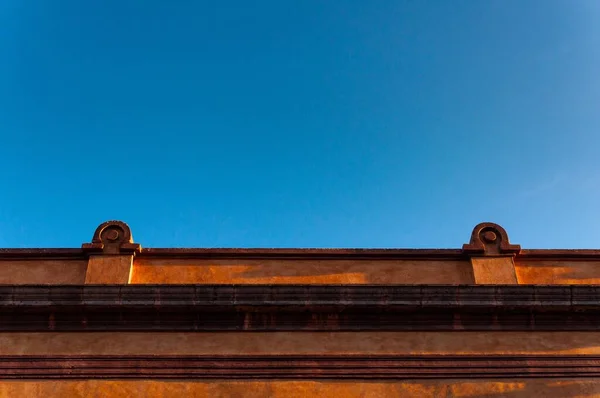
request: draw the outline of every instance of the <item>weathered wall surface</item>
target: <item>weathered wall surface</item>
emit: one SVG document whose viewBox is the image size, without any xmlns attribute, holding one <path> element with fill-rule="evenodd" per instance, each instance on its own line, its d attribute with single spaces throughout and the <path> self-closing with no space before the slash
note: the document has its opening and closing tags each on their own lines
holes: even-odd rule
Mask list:
<svg viewBox="0 0 600 398">
<path fill-rule="evenodd" d="M 185 283 L 227 284 L 358 284 L 464 284 L 473 283 L 471 265 L 468 261 L 370 260 L 279 260 L 275 259 L 255 260 L 242 259 L 220 260 L 160 259 L 137 259 L 134 264 L 131 280 L 133 284 L 148 283 L 168 284 Z"/>
<path fill-rule="evenodd" d="M 600 396 L 600 379 L 595 379 L 532 379 L 519 381 L 503 380 L 453 380 L 369 382 L 353 381 L 234 381 L 159 381 L 105 380 L 67 381 L 0 381 L 0 397 L 109 397 L 114 398 L 145 397 L 168 398 L 192 397 L 289 398 L 322 397 L 333 398 L 374 398 L 387 397 L 418 398 L 437 397 L 492 398 L 524 398 L 551 397 L 562 398 L 567 397 L 590 398 Z"/>
<path fill-rule="evenodd" d="M 38 260 L 0 260 L 0 284 L 58 284 L 81 285 L 85 283 L 87 264 L 87 260 L 48 260 L 40 259 Z"/>
<path fill-rule="evenodd" d="M 519 245 L 510 244 L 506 231 L 496 224 L 482 223 L 475 227 L 469 243 L 461 249 L 425 249 L 421 250 L 401 249 L 380 250 L 356 249 L 143 249 L 133 241 L 130 228 L 121 221 L 110 221 L 100 225 L 95 232 L 91 243 L 84 243 L 80 249 L 0 249 L 0 284 L 181 284 L 432 284 L 600 284 L 600 250 L 521 250 Z"/>
<path fill-rule="evenodd" d="M 600 284 L 600 261 L 586 261 L 552 260 L 538 261 L 522 259 L 517 262 L 515 267 L 519 284 Z"/>
<path fill-rule="evenodd" d="M 184 397 L 471 397 L 475 398 L 560 397 L 599 397 L 600 331 L 487 331 L 437 331 L 402 332 L 396 331 L 308 332 L 301 328 L 293 332 L 156 332 L 156 317 L 147 332 L 60 332 L 54 314 L 39 321 L 41 327 L 0 333 L 0 354 L 5 375 L 30 378 L 33 358 L 24 356 L 38 356 L 38 379 L 0 379 L 0 397 Z M 111 284 L 120 293 L 124 284 L 329 284 L 427 285 L 600 284 L 600 251 L 561 251 L 525 250 L 509 242 L 507 232 L 496 224 L 482 223 L 474 228 L 470 241 L 460 250 L 314 250 L 292 249 L 273 250 L 233 249 L 143 249 L 133 240 L 129 226 L 116 220 L 99 225 L 90 242 L 77 249 L 0 250 L 0 284 L 39 284 L 58 285 Z M 253 356 L 278 357 L 282 355 L 305 356 L 310 361 L 319 361 L 318 356 L 355 355 L 369 361 L 386 356 L 424 357 L 438 355 L 458 361 L 460 356 L 482 357 L 487 366 L 475 361 L 460 374 L 454 373 L 458 362 L 451 362 L 440 374 L 438 364 L 430 365 L 432 380 L 403 380 L 392 372 L 399 369 L 425 369 L 410 362 L 395 366 L 388 375 L 397 379 L 388 381 L 346 380 L 326 379 L 331 373 L 323 373 L 324 380 L 315 379 L 326 367 L 306 369 L 297 364 L 297 381 L 269 379 L 241 381 L 236 369 L 226 381 L 222 373 L 216 373 L 220 379 L 200 380 L 210 366 L 193 376 L 182 372 L 183 379 L 164 380 L 163 370 L 184 368 L 185 357 Z M 121 357 L 121 365 L 105 365 L 105 380 L 71 380 L 78 358 L 86 355 L 97 361 L 100 356 Z M 140 370 L 148 371 L 149 356 L 154 358 L 176 357 L 174 366 L 162 365 L 152 379 L 144 372 L 145 379 L 125 380 L 127 374 L 137 376 Z M 511 356 L 524 356 L 520 365 L 527 373 L 505 364 L 502 371 L 497 365 Z M 86 377 L 98 378 L 98 362 L 93 362 Z M 491 375 L 512 375 L 506 379 L 476 379 Z M 519 378 L 534 375 L 535 369 L 542 369 L 541 378 Z M 548 355 L 543 369 L 534 361 Z M 144 357 L 134 367 L 130 359 L 136 356 Z M 477 369 L 488 369 L 491 373 L 472 374 Z M 88 327 L 89 317 L 76 323 Z M 450 315 L 451 325 L 463 325 Z M 244 368 L 248 376 L 262 365 L 256 368 Z M 20 369 L 15 359 L 20 358 L 24 364 Z M 565 329 L 563 322 L 552 330 Z M 39 305 L 39 297 L 34 295 L 35 306 Z M 53 368 L 63 371 L 57 377 Z M 488 361 L 491 357 L 501 358 L 495 362 Z M 483 287 L 495 293 L 499 289 Z M 576 379 L 575 375 L 592 377 Z M 50 378 L 42 380 L 40 373 Z"/>
<path fill-rule="evenodd" d="M 505 264 L 514 262 L 510 259 L 480 258 L 466 259 L 462 261 L 450 260 L 289 260 L 267 259 L 155 259 L 134 257 L 130 278 L 119 276 L 121 283 L 148 284 L 335 284 L 470 284 L 504 283 L 562 285 L 567 284 L 600 284 L 600 260 L 541 260 L 516 257 L 513 272 Z M 123 257 L 128 264 L 131 256 L 96 256 L 92 259 L 101 266 L 88 271 L 88 259 L 66 259 L 58 260 L 38 259 L 32 260 L 10 259 L 0 260 L 0 284 L 57 284 L 80 285 L 86 283 L 86 274 L 90 283 L 111 283 L 110 276 L 122 267 Z"/>
<path fill-rule="evenodd" d="M 0 355 L 141 355 L 145 354 L 170 355 L 273 355 L 296 354 L 300 355 L 319 354 L 374 354 L 378 355 L 469 354 L 511 355 L 515 354 L 548 355 L 600 355 L 600 332 L 282 332 L 194 333 L 102 332 L 69 333 L 43 332 L 39 333 L 0 333 Z"/>
</svg>

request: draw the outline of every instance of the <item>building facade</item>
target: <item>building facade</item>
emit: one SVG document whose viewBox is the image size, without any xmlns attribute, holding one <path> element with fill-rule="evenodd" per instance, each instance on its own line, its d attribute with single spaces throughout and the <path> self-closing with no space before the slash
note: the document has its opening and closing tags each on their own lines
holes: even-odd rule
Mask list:
<svg viewBox="0 0 600 398">
<path fill-rule="evenodd" d="M 98 226 L 90 242 L 74 249 L 0 249 L 0 397 L 310 397 L 600 397 L 600 250 L 526 250 L 510 242 L 505 229 L 493 223 L 476 225 L 468 242 L 461 249 L 147 249 L 134 241 L 130 229 L 124 222 L 110 221 Z"/>
</svg>

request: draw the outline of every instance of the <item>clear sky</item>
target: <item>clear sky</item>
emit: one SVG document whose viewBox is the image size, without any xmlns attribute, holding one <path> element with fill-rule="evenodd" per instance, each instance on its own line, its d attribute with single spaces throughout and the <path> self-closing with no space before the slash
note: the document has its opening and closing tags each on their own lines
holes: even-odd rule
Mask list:
<svg viewBox="0 0 600 398">
<path fill-rule="evenodd" d="M 595 0 L 377 1 L 128 1 L 0 0 L 0 247 L 76 247 L 90 239 L 96 226 L 107 219 L 120 219 L 130 224 L 135 240 L 148 247 L 461 247 L 477 223 L 488 220 L 505 226 L 512 241 L 528 248 L 600 248 L 600 2 Z"/>
</svg>

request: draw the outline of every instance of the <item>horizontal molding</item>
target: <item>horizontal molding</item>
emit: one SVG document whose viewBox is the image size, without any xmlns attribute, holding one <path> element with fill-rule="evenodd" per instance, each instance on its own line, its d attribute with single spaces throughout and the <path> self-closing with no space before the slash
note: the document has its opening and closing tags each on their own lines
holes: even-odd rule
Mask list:
<svg viewBox="0 0 600 398">
<path fill-rule="evenodd" d="M 289 248 L 271 249 L 251 248 L 247 249 L 229 248 L 146 248 L 140 254 L 140 258 L 188 258 L 205 259 L 218 258 L 274 259 L 337 260 L 357 260 L 366 259 L 373 260 L 416 259 L 449 260 L 469 260 L 461 249 L 362 249 L 358 248 L 354 249 L 347 248 L 337 249 L 293 249 Z"/>
<path fill-rule="evenodd" d="M 135 257 L 145 259 L 234 259 L 331 260 L 440 260 L 467 261 L 470 256 L 461 249 L 323 249 L 265 249 L 261 248 L 251 249 L 227 248 L 142 248 L 140 253 Z M 85 259 L 90 255 L 80 248 L 0 248 L 0 260 L 26 260 Z M 516 259 L 533 260 L 567 260 L 600 261 L 600 250 L 594 249 L 524 249 L 519 253 L 515 255 Z"/>
<path fill-rule="evenodd" d="M 6 249 L 0 248 L 0 260 L 8 260 L 17 261 L 22 260 L 26 261 L 31 260 L 38 260 L 42 261 L 47 260 L 55 260 L 59 259 L 72 260 L 84 260 L 87 258 L 83 250 L 79 248 L 46 248 L 24 249 Z"/>
<path fill-rule="evenodd" d="M 600 286 L 561 286 L 503 285 L 497 286 L 475 285 L 451 286 L 429 285 L 136 285 L 34 286 L 5 286 L 0 286 L 0 331 L 301 331 L 472 330 L 476 331 L 505 330 L 600 330 Z"/>
<path fill-rule="evenodd" d="M 459 378 L 466 379 L 487 378 L 573 378 L 600 377 L 600 357 L 596 356 L 362 356 L 95 356 L 0 356 L 0 379 L 7 379 L 440 379 Z"/>
<path fill-rule="evenodd" d="M 520 253 L 516 257 L 517 263 L 520 259 L 530 261 L 538 260 L 543 261 L 600 261 L 600 250 L 596 249 L 522 249 Z"/>
<path fill-rule="evenodd" d="M 575 309 L 600 308 L 600 285 L 386 285 L 330 284 L 308 285 L 293 284 L 245 285 L 209 284 L 134 284 L 130 285 L 0 285 L 0 307 L 54 307 L 77 306 L 94 307 L 99 306 L 122 307 L 207 307 L 217 308 L 239 306 L 282 307 L 294 306 L 310 308 L 335 306 L 340 307 L 419 308 L 423 309 L 443 307 L 470 308 L 497 308 L 502 309 L 542 307 L 547 308 Z"/>
<path fill-rule="evenodd" d="M 352 260 L 371 259 L 392 260 L 396 259 L 469 260 L 461 249 L 345 249 L 299 249 L 285 248 L 277 249 L 253 248 L 142 248 L 137 258 L 190 259 L 293 259 L 320 260 L 324 259 L 341 260 Z M 89 254 L 80 248 L 34 248 L 0 249 L 0 259 L 20 260 L 65 258 L 80 259 L 86 258 Z"/>
</svg>

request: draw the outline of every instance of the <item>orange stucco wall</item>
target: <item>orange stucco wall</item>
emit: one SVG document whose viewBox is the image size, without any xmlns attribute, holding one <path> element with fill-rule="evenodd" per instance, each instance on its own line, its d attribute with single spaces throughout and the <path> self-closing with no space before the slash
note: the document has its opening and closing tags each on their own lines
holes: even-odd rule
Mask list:
<svg viewBox="0 0 600 398">
<path fill-rule="evenodd" d="M 267 284 L 271 283 L 292 284 L 317 283 L 372 284 L 465 284 L 472 283 L 473 277 L 469 261 L 370 260 L 246 260 L 242 259 L 226 260 L 160 259 L 136 259 L 131 276 L 131 283 L 158 283 L 162 284 L 189 283 L 228 284 Z"/>
<path fill-rule="evenodd" d="M 600 261 L 572 261 L 564 260 L 542 261 L 536 261 L 518 260 L 515 267 L 519 284 L 600 284 Z"/>
<path fill-rule="evenodd" d="M 290 332 L 196 333 L 100 332 L 66 333 L 44 332 L 40 333 L 0 333 L 0 355 L 142 355 L 146 354 L 169 355 L 243 355 L 314 354 L 376 354 L 380 355 L 461 354 L 499 354 L 572 355 L 577 354 L 600 355 L 600 332 L 359 332 Z"/>
<path fill-rule="evenodd" d="M 516 284 L 600 284 L 600 252 L 536 251 L 520 251 L 518 246 L 509 245 L 508 237 L 501 227 L 486 222 L 475 228 L 471 241 L 462 251 L 420 251 L 400 250 L 382 253 L 350 250 L 339 252 L 290 250 L 287 254 L 280 251 L 147 249 L 143 250 L 133 242 L 128 225 L 120 222 L 107 222 L 97 229 L 91 242 L 80 249 L 4 251 L 0 261 L 0 284 L 152 284 Z M 362 355 L 375 357 L 386 355 L 532 355 L 579 355 L 600 356 L 600 332 L 467 332 L 463 331 L 423 332 L 310 332 L 243 332 L 199 333 L 181 332 L 0 332 L 0 355 L 98 356 L 175 355 Z M 473 398 L 564 397 L 600 397 L 600 378 L 564 379 L 548 377 L 543 379 L 520 379 L 470 380 L 456 379 L 372 381 L 356 380 L 198 380 L 0 380 L 0 397 L 218 397 L 366 397 L 469 397 Z"/>
<path fill-rule="evenodd" d="M 512 273 L 512 260 L 505 258 L 501 259 L 502 264 L 508 263 L 511 267 L 496 267 L 498 260 L 491 258 L 464 260 L 323 260 L 298 259 L 292 260 L 262 259 L 224 259 L 218 260 L 196 259 L 168 259 L 134 258 L 130 267 L 131 256 L 96 256 L 92 258 L 99 266 L 94 269 L 89 268 L 87 259 L 51 260 L 47 259 L 27 260 L 0 260 L 0 284 L 58 284 L 119 283 L 152 284 L 198 283 L 215 284 L 325 284 L 329 283 L 360 284 L 435 284 L 516 283 Z M 518 284 L 600 284 L 600 261 L 588 260 L 537 260 L 517 257 L 514 261 L 514 273 Z M 126 271 L 131 267 L 131 274 L 107 280 L 104 276 Z M 93 270 L 99 277 L 91 278 Z M 113 267 L 112 261 L 121 261 Z"/>
<path fill-rule="evenodd" d="M 476 259 L 460 261 L 452 260 L 310 260 L 242 259 L 218 260 L 196 259 L 156 259 L 134 258 L 128 283 L 143 284 L 205 283 L 210 284 L 266 284 L 270 283 L 291 284 L 316 283 L 379 284 L 458 284 L 510 282 L 509 271 L 502 267 L 498 276 L 494 274 L 494 259 L 484 259 L 483 265 L 478 264 Z M 27 260 L 0 260 L 0 284 L 85 284 L 88 271 L 88 259 L 51 260 L 47 259 Z M 517 257 L 514 262 L 514 270 L 518 284 L 600 284 L 600 261 L 588 260 L 534 260 Z M 98 256 L 99 263 L 107 270 L 95 270 L 101 275 L 111 273 L 111 261 L 129 256 Z M 474 271 L 478 271 L 477 266 L 486 272 L 475 278 Z M 127 283 L 125 278 L 122 283 Z"/>
<path fill-rule="evenodd" d="M 475 284 L 517 284 L 514 262 L 512 257 L 499 257 L 495 258 L 475 257 L 471 259 Z"/>
<path fill-rule="evenodd" d="M 113 398 L 146 397 L 168 398 L 197 397 L 219 398 L 223 397 L 258 398 L 268 397 L 283 398 L 325 397 L 330 398 L 369 398 L 392 397 L 417 398 L 440 397 L 489 398 L 506 398 L 569 397 L 590 398 L 600 396 L 600 379 L 572 379 L 542 380 L 530 379 L 517 381 L 505 380 L 453 380 L 369 382 L 353 381 L 228 381 L 165 381 L 97 380 L 75 381 L 0 381 L 0 397 L 109 397 Z"/>
<path fill-rule="evenodd" d="M 581 354 L 600 355 L 599 333 L 585 332 L 365 332 L 358 333 L 340 332 L 325 333 L 291 332 L 259 333 L 129 333 L 0 333 L 0 355 L 177 355 L 235 354 L 239 355 L 298 354 L 422 354 Z M 265 380 L 256 381 L 206 380 L 4 380 L 0 381 L 0 397 L 138 397 L 142 396 L 163 397 L 302 397 L 471 397 L 475 398 L 564 397 L 600 397 L 600 379 L 575 379 L 463 380 L 458 379 L 373 381 L 353 380 L 342 381 L 328 380 L 303 380 L 299 381 Z"/>
<path fill-rule="evenodd" d="M 39 260 L 0 260 L 0 284 L 74 284 L 79 285 L 84 284 L 86 276 L 87 260 L 49 260 L 41 259 Z"/>
</svg>

